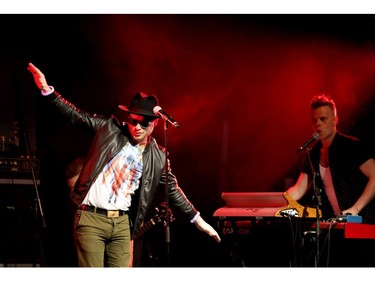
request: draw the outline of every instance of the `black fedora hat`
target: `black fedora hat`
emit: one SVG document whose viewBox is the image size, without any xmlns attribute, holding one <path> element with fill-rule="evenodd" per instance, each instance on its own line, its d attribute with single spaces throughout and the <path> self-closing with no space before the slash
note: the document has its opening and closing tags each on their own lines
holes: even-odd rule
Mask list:
<svg viewBox="0 0 375 281">
<path fill-rule="evenodd" d="M 161 116 L 155 115 L 153 111 L 154 107 L 158 105 L 158 101 L 156 97 L 157 96 L 149 96 L 146 94 L 142 92 L 138 92 L 133 99 L 130 106 L 119 105 L 119 108 L 130 113 L 154 118 L 158 118 Z"/>
</svg>

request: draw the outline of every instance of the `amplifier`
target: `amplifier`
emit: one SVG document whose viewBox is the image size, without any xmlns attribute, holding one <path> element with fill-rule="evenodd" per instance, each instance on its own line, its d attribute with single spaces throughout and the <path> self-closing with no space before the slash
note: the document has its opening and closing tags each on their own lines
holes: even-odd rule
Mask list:
<svg viewBox="0 0 375 281">
<path fill-rule="evenodd" d="M 13 172 L 11 173 L 18 172 L 20 173 L 31 172 L 33 168 L 34 172 L 39 172 L 39 160 L 34 158 L 32 159 L 25 157 L 20 157 L 18 158 L 0 158 L 0 172 Z"/>
</svg>

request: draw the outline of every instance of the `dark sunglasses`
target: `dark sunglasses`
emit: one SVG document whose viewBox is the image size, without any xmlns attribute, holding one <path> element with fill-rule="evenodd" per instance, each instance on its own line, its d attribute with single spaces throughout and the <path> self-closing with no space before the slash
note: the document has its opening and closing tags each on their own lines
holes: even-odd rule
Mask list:
<svg viewBox="0 0 375 281">
<path fill-rule="evenodd" d="M 129 116 L 127 123 L 128 123 L 133 126 L 137 126 L 138 123 L 140 125 L 142 129 L 145 129 L 149 127 L 151 123 L 150 121 L 145 121 L 147 120 L 141 121 L 133 119 L 130 117 Z"/>
</svg>

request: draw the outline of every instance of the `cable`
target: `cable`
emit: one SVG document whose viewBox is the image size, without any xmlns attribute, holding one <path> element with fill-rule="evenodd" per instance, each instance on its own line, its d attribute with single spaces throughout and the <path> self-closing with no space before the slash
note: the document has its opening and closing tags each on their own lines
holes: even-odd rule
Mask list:
<svg viewBox="0 0 375 281">
<path fill-rule="evenodd" d="M 331 233 L 332 225 L 337 222 L 335 218 L 331 218 L 326 221 L 329 222 L 329 225 L 327 234 L 325 238 L 324 243 L 321 249 L 321 255 L 319 256 L 319 260 L 322 256 L 324 251 L 324 249 L 327 244 L 327 255 L 326 266 L 329 267 L 330 253 Z"/>
<path fill-rule="evenodd" d="M 331 233 L 332 225 L 337 222 L 335 218 L 327 220 L 331 223 L 329 225 L 327 237 L 328 237 L 327 255 L 327 267 L 329 266 L 330 252 Z"/>
</svg>

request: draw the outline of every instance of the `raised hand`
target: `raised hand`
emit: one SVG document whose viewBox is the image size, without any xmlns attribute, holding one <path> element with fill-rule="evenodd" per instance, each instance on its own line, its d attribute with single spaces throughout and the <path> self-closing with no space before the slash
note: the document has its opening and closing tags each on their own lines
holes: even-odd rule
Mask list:
<svg viewBox="0 0 375 281">
<path fill-rule="evenodd" d="M 43 91 L 49 91 L 50 89 L 50 87 L 48 85 L 44 75 L 40 70 L 31 63 L 29 63 L 27 69 L 32 73 L 36 84 L 39 89 Z"/>
</svg>

